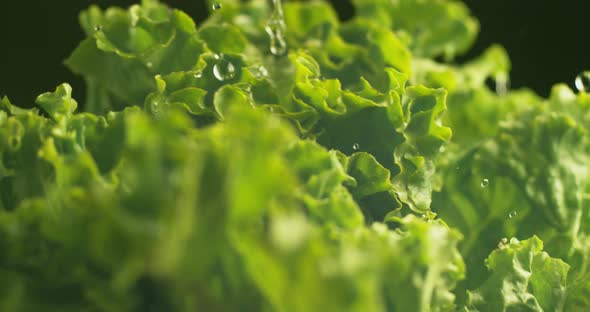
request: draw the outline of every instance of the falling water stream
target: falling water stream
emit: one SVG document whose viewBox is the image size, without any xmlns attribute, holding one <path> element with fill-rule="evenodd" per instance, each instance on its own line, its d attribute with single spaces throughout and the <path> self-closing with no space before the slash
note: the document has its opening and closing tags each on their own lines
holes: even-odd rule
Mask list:
<svg viewBox="0 0 590 312">
<path fill-rule="evenodd" d="M 284 16 L 281 0 L 272 0 L 273 9 L 269 20 L 266 25 L 266 31 L 270 38 L 270 51 L 273 55 L 278 56 L 285 55 L 288 49 L 287 43 L 285 37 L 286 26 Z"/>
</svg>

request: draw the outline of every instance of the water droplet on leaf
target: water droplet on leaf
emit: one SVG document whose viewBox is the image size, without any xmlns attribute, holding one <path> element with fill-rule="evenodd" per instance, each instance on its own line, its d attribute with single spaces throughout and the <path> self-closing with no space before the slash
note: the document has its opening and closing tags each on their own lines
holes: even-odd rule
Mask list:
<svg viewBox="0 0 590 312">
<path fill-rule="evenodd" d="M 253 73 L 256 78 L 263 78 L 268 76 L 268 71 L 264 66 L 260 65 L 254 71 L 254 73 Z"/>
<path fill-rule="evenodd" d="M 580 92 L 585 92 L 590 91 L 590 71 L 584 71 L 577 75 L 575 81 L 575 85 L 576 89 Z"/>
<path fill-rule="evenodd" d="M 218 62 L 218 63 L 214 65 L 213 70 L 214 75 L 218 80 L 223 82 L 224 81 L 233 79 L 235 77 L 236 71 L 235 66 L 230 61 L 223 59 Z"/>
<path fill-rule="evenodd" d="M 483 188 L 485 188 L 489 186 L 489 180 L 486 178 L 484 178 L 481 182 L 480 186 Z"/>
<path fill-rule="evenodd" d="M 356 143 L 354 143 L 352 147 L 354 151 L 358 151 L 360 148 L 360 144 Z"/>
<path fill-rule="evenodd" d="M 94 28 L 94 30 L 95 32 L 102 31 L 103 28 L 102 25 L 96 25 Z"/>
<path fill-rule="evenodd" d="M 156 100 L 155 100 L 150 103 L 150 109 L 151 111 L 154 115 L 158 115 L 160 112 L 160 102 Z"/>
<path fill-rule="evenodd" d="M 511 211 L 508 216 L 510 218 L 514 218 L 517 214 L 517 212 L 515 211 Z"/>
<path fill-rule="evenodd" d="M 213 11 L 216 11 L 221 9 L 222 8 L 222 4 L 220 2 L 216 2 L 212 4 L 212 7 Z"/>
<path fill-rule="evenodd" d="M 203 72 L 199 71 L 195 73 L 194 77 L 198 79 L 200 79 L 202 77 L 202 73 Z"/>
</svg>

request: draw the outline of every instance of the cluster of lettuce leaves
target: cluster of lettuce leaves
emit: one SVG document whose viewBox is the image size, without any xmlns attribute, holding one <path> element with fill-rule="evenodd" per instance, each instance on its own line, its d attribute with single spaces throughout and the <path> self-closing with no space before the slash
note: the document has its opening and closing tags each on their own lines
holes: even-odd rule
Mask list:
<svg viewBox="0 0 590 312">
<path fill-rule="evenodd" d="M 91 7 L 79 16 L 87 37 L 66 61 L 67 67 L 86 78 L 88 93 L 81 113 L 67 83 L 37 98 L 38 108 L 26 110 L 0 99 L 0 311 L 588 311 L 590 307 L 590 135 L 590 97 L 558 84 L 546 100 L 527 90 L 505 90 L 510 64 L 504 49 L 495 45 L 473 61 L 460 65 L 452 64 L 453 57 L 471 47 L 479 27 L 462 2 L 446 0 L 353 0 L 357 16 L 343 23 L 326 1 L 285 2 L 287 55 L 271 55 L 265 26 L 272 9 L 266 0 L 227 0 L 199 28 L 187 14 L 153 0 L 146 0 L 127 9 Z"/>
</svg>

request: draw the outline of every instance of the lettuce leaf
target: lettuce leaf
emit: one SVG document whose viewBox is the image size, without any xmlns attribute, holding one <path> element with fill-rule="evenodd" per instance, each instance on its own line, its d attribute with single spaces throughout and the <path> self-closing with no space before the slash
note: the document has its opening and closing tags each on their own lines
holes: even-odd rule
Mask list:
<svg viewBox="0 0 590 312">
<path fill-rule="evenodd" d="M 286 121 L 246 107 L 233 105 L 225 116 L 224 122 L 198 129 L 183 108 L 165 110 L 156 118 L 134 108 L 111 114 L 103 122 L 101 132 L 111 140 L 116 135 L 121 150 L 108 170 L 100 170 L 101 154 L 90 148 L 100 144 L 102 137 L 85 131 L 96 124 L 84 114 L 57 115 L 68 130 L 65 138 L 60 131 L 48 131 L 37 145 L 24 142 L 38 150 L 35 161 L 53 169 L 56 174 L 46 179 L 44 193 L 37 197 L 24 199 L 13 211 L 0 210 L 0 268 L 11 279 L 0 282 L 0 287 L 7 290 L 1 302 L 13 309 L 73 310 L 91 307 L 100 310 L 132 310 L 150 308 L 170 310 L 220 309 L 224 310 L 247 309 L 297 310 L 309 306 L 340 310 L 422 309 L 427 306 L 450 311 L 454 308 L 452 289 L 465 273 L 457 248 L 460 234 L 441 223 L 423 220 L 410 216 L 400 220 L 397 231 L 390 231 L 383 223 L 366 227 L 363 215 L 354 199 L 391 189 L 387 171 L 365 152 L 348 157 L 337 151 L 329 151 L 312 141 L 299 139 Z M 61 92 L 70 88 L 62 86 L 53 94 L 44 95 L 42 104 L 59 112 L 70 107 Z M 36 115 L 40 123 L 58 126 L 58 121 Z M 38 133 L 33 128 L 24 133 Z"/>
<path fill-rule="evenodd" d="M 475 311 L 480 310 L 585 311 L 590 305 L 589 259 L 590 255 L 589 170 L 590 96 L 557 84 L 547 100 L 529 90 L 509 90 L 510 61 L 504 48 L 495 45 L 464 65 L 445 62 L 470 48 L 479 27 L 463 3 L 449 0 L 354 0 L 357 17 L 343 22 L 326 1 L 289 1 L 284 6 L 288 52 L 281 56 L 272 55 L 266 27 L 273 7 L 266 0 L 227 1 L 199 26 L 186 14 L 154 0 L 145 0 L 126 9 L 90 7 L 79 16 L 86 37 L 65 63 L 87 81 L 87 100 L 75 101 L 70 85 L 63 84 L 37 98 L 37 108 L 23 110 L 2 97 L 0 107 L 0 276 L 0 310 L 15 311 L 305 311 Z"/>
<path fill-rule="evenodd" d="M 566 277 L 570 266 L 559 259 L 551 258 L 547 253 L 542 251 L 544 245 L 538 237 L 534 236 L 532 238 L 522 241 L 512 238 L 509 242 L 501 242 L 497 250 L 493 252 L 486 261 L 486 265 L 491 272 L 490 277 L 476 290 L 469 293 L 467 311 L 502 311 L 515 310 L 538 311 L 564 311 L 564 306 L 566 295 Z"/>
</svg>

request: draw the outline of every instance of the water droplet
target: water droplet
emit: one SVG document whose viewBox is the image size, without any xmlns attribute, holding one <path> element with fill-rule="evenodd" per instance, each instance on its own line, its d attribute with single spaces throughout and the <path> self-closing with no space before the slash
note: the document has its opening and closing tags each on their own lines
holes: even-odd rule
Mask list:
<svg viewBox="0 0 590 312">
<path fill-rule="evenodd" d="M 97 32 L 102 31 L 103 28 L 102 25 L 97 25 L 94 27 L 94 31 Z"/>
<path fill-rule="evenodd" d="M 236 70 L 234 65 L 230 61 L 223 59 L 218 62 L 218 63 L 214 65 L 213 70 L 214 75 L 218 80 L 224 82 L 222 81 L 230 80 L 234 78 L 236 74 Z"/>
<path fill-rule="evenodd" d="M 481 182 L 480 186 L 483 188 L 485 188 L 489 186 L 489 180 L 486 178 L 484 178 Z"/>
<path fill-rule="evenodd" d="M 219 2 L 214 2 L 212 5 L 213 12 L 214 11 L 216 11 L 221 9 L 222 8 L 222 4 Z"/>
<path fill-rule="evenodd" d="M 508 216 L 508 217 L 512 219 L 513 218 L 517 215 L 517 212 L 515 211 L 511 211 Z"/>
<path fill-rule="evenodd" d="M 221 53 L 217 54 L 214 54 L 214 59 L 219 60 L 223 59 L 224 57 L 225 56 Z"/>
<path fill-rule="evenodd" d="M 256 78 L 263 78 L 268 76 L 269 75 L 268 71 L 264 66 L 260 65 L 255 69 L 253 73 Z"/>
<path fill-rule="evenodd" d="M 267 28 L 267 33 L 269 33 L 271 40 L 270 50 L 273 55 L 278 56 L 282 56 L 286 53 L 288 48 L 284 37 L 275 29 L 271 28 Z"/>
<path fill-rule="evenodd" d="M 202 73 L 203 72 L 199 71 L 195 73 L 194 76 L 197 80 L 198 79 L 202 78 Z"/>
<path fill-rule="evenodd" d="M 354 143 L 352 147 L 354 151 L 358 151 L 360 149 L 360 145 L 358 143 Z"/>
<path fill-rule="evenodd" d="M 286 27 L 282 6 L 281 0 L 273 0 L 273 11 L 269 20 L 266 25 L 265 29 L 270 38 L 270 50 L 273 55 L 277 56 L 281 56 L 286 54 L 288 48 L 285 37 Z"/>
<path fill-rule="evenodd" d="M 590 71 L 584 71 L 579 74 L 576 77 L 575 81 L 575 85 L 576 89 L 580 92 L 586 92 L 590 91 Z"/>
<path fill-rule="evenodd" d="M 153 100 L 150 104 L 150 108 L 151 112 L 155 115 L 158 115 L 160 112 L 160 102 L 156 100 Z"/>
</svg>

